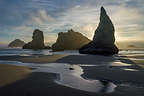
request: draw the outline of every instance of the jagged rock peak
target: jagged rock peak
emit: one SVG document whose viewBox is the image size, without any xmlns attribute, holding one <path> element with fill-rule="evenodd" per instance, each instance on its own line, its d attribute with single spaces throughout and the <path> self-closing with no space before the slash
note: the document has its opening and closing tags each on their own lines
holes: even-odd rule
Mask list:
<svg viewBox="0 0 144 96">
<path fill-rule="evenodd" d="M 107 14 L 106 11 L 102 5 L 101 10 L 101 15 L 106 14 Z"/>
<path fill-rule="evenodd" d="M 107 47 L 107 46 L 111 46 L 114 45 L 115 40 L 114 31 L 115 31 L 114 26 L 111 20 L 107 14 L 104 8 L 105 7 L 101 7 L 101 9 L 100 22 L 95 32 L 95 34 L 93 38 L 93 41 L 96 43 L 100 43 Z"/>
<path fill-rule="evenodd" d="M 83 54 L 93 54 L 106 55 L 110 55 L 117 54 L 119 50 L 118 49 L 116 45 L 114 44 L 115 40 L 115 36 L 114 35 L 115 31 L 114 26 L 111 20 L 107 14 L 104 8 L 105 7 L 101 7 L 100 18 L 100 22 L 95 32 L 93 39 L 93 41 L 79 49 L 79 52 Z"/>
</svg>

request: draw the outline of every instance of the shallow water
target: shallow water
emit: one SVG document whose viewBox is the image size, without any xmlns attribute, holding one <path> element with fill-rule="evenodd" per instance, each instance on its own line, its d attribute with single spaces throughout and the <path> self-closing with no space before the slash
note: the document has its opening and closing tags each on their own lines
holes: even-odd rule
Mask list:
<svg viewBox="0 0 144 96">
<path fill-rule="evenodd" d="M 126 55 L 127 54 L 132 55 L 133 54 L 140 55 L 144 54 L 144 51 L 142 50 L 123 50 L 118 52 L 120 53 L 118 54 L 123 54 L 121 55 L 125 54 Z"/>
<path fill-rule="evenodd" d="M 112 82 L 110 82 L 106 80 L 97 80 L 84 78 L 80 75 L 84 74 L 83 67 L 105 67 L 109 68 L 109 66 L 113 66 L 115 70 L 133 71 L 139 71 L 137 70 L 129 67 L 133 64 L 129 64 L 123 63 L 118 60 L 117 61 L 106 64 L 103 61 L 103 64 L 90 64 L 92 65 L 86 64 L 74 64 L 58 63 L 53 63 L 41 64 L 27 63 L 23 63 L 15 61 L 0 61 L 0 64 L 7 64 L 21 66 L 26 66 L 33 69 L 32 72 L 38 72 L 53 73 L 58 74 L 57 77 L 58 78 L 54 80 L 54 82 L 60 85 L 66 86 L 72 88 L 89 92 L 102 93 L 108 93 L 115 92 L 115 88 L 120 86 L 121 85 L 117 85 Z M 132 86 L 127 86 L 130 87 Z"/>
<path fill-rule="evenodd" d="M 128 68 L 123 68 L 123 70 L 128 71 L 139 71 L 139 70 Z"/>
<path fill-rule="evenodd" d="M 33 71 L 34 72 L 41 72 L 56 73 L 60 75 L 60 79 L 59 80 L 55 80 L 56 83 L 62 85 L 73 88 L 86 91 L 91 92 L 103 92 L 108 93 L 113 92 L 116 86 L 116 85 L 110 82 L 105 82 L 108 84 L 104 85 L 101 81 L 97 80 L 87 80 L 80 76 L 83 74 L 83 69 L 78 65 L 73 65 L 58 63 L 52 63 L 50 64 L 44 65 L 43 68 L 39 68 Z"/>
<path fill-rule="evenodd" d="M 83 78 L 81 75 L 84 74 L 82 66 L 83 67 L 103 67 L 112 68 L 120 70 L 129 71 L 140 71 L 136 69 L 133 68 L 135 67 L 130 67 L 134 64 L 130 64 L 126 63 L 120 61 L 120 59 L 124 59 L 128 58 L 123 56 L 128 55 L 133 55 L 131 56 L 143 55 L 144 53 L 144 51 L 133 51 L 135 52 L 127 51 L 120 51 L 120 53 L 121 54 L 112 56 L 118 60 L 111 62 L 101 61 L 101 58 L 100 60 L 97 64 L 76 64 L 70 65 L 72 64 L 58 63 L 53 63 L 41 64 L 27 63 L 23 63 L 16 61 L 0 61 L 0 64 L 7 64 L 21 66 L 26 66 L 31 68 L 35 68 L 33 70 L 33 72 L 39 72 L 54 73 L 59 74 L 59 78 L 57 78 L 54 82 L 61 85 L 73 88 L 80 90 L 91 92 L 102 92 L 107 93 L 114 92 L 117 85 L 111 82 L 98 80 L 92 80 Z M 15 49 L 1 49 L 0 52 L 0 56 L 11 56 L 15 55 L 24 56 L 43 55 L 61 54 L 76 55 L 82 55 L 77 52 L 79 51 L 73 51 L 55 52 L 50 52 L 50 50 L 43 50 L 35 51 L 31 50 Z M 143 58 L 141 59 L 133 58 L 136 60 L 143 60 Z M 98 57 L 100 58 L 102 57 Z"/>
<path fill-rule="evenodd" d="M 0 49 L 0 56 L 10 56 L 14 55 L 25 56 L 40 55 L 47 55 L 60 54 L 75 55 L 84 55 L 86 54 L 81 54 L 77 51 L 79 50 L 68 50 L 56 52 L 51 52 L 53 51 L 48 49 L 42 50 L 35 50 L 27 49 L 13 48 L 9 48 L 5 49 Z M 130 56 L 144 56 L 144 51 L 140 50 L 122 50 L 121 52 L 120 50 L 118 56 L 125 56 L 123 55 Z M 115 54 L 114 58 L 116 56 L 117 57 Z"/>
<path fill-rule="evenodd" d="M 26 56 L 39 55 L 51 55 L 54 53 L 49 52 L 52 50 L 36 50 L 38 51 L 27 49 L 22 49 L 18 48 L 20 49 L 17 48 L 15 49 L 0 49 L 0 56 L 11 56 L 15 55 L 22 56 Z"/>
<path fill-rule="evenodd" d="M 122 67 L 127 66 L 132 66 L 132 64 L 125 63 L 118 61 L 114 61 L 116 62 L 113 62 L 109 65 L 111 66 L 115 66 L 120 67 L 124 66 Z"/>
<path fill-rule="evenodd" d="M 55 80 L 54 81 L 58 84 L 69 87 L 80 90 L 91 92 L 95 92 L 110 93 L 114 91 L 117 86 L 111 82 L 106 81 L 92 80 L 85 79 L 80 75 L 84 74 L 82 67 L 79 65 L 81 64 L 77 65 L 73 65 L 62 63 L 55 63 L 41 64 L 25 63 L 23 63 L 15 61 L 0 61 L 0 64 L 8 64 L 20 66 L 26 66 L 32 68 L 36 68 L 31 72 L 40 72 L 51 73 L 55 73 L 59 75 L 59 76 L 60 77 Z"/>
</svg>

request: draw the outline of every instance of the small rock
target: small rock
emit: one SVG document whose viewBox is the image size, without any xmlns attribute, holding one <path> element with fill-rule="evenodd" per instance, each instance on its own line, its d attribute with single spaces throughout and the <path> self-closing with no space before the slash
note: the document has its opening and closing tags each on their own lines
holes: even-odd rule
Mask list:
<svg viewBox="0 0 144 96">
<path fill-rule="evenodd" d="M 74 68 L 69 68 L 69 70 L 74 70 Z"/>
</svg>

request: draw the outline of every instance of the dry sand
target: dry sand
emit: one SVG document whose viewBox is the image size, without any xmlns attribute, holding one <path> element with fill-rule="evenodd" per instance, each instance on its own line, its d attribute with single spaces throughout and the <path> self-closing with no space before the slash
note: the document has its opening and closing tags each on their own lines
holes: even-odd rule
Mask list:
<svg viewBox="0 0 144 96">
<path fill-rule="evenodd" d="M 15 66 L 11 65 L 1 64 L 0 67 L 0 87 L 5 86 L 12 83 L 17 82 L 15 81 L 20 80 L 28 77 L 28 76 L 31 72 L 31 70 L 29 68 L 25 67 Z"/>
</svg>

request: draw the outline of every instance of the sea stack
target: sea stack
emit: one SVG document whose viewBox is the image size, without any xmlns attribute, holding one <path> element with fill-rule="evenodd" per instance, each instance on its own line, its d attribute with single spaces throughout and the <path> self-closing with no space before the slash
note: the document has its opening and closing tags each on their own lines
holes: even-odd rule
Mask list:
<svg viewBox="0 0 144 96">
<path fill-rule="evenodd" d="M 81 34 L 82 33 L 76 32 L 72 29 L 71 29 L 69 30 L 67 31 L 69 32 L 62 32 L 58 33 L 58 37 L 56 43 L 55 42 L 52 46 L 52 50 L 54 51 L 58 51 L 71 50 L 77 50 L 86 44 L 87 44 L 92 40 L 90 40 L 86 37 Z"/>
<path fill-rule="evenodd" d="M 15 40 L 9 43 L 8 46 L 9 47 L 13 47 L 11 48 L 18 47 L 23 47 L 25 44 L 25 42 L 19 39 L 15 39 Z"/>
<path fill-rule="evenodd" d="M 114 35 L 115 31 L 114 26 L 111 20 L 107 14 L 104 8 L 102 7 L 101 6 L 100 21 L 100 22 L 95 32 L 93 39 L 93 41 L 92 41 L 86 45 L 85 45 L 81 48 L 79 49 L 79 53 L 84 54 L 88 54 L 103 55 L 112 55 L 117 54 L 119 50 L 115 44 L 115 37 Z"/>
<path fill-rule="evenodd" d="M 32 41 L 28 43 L 23 46 L 23 49 L 44 49 L 45 48 L 44 43 L 44 39 L 43 32 L 38 29 L 37 29 L 35 30 L 34 30 L 32 38 Z"/>
</svg>

